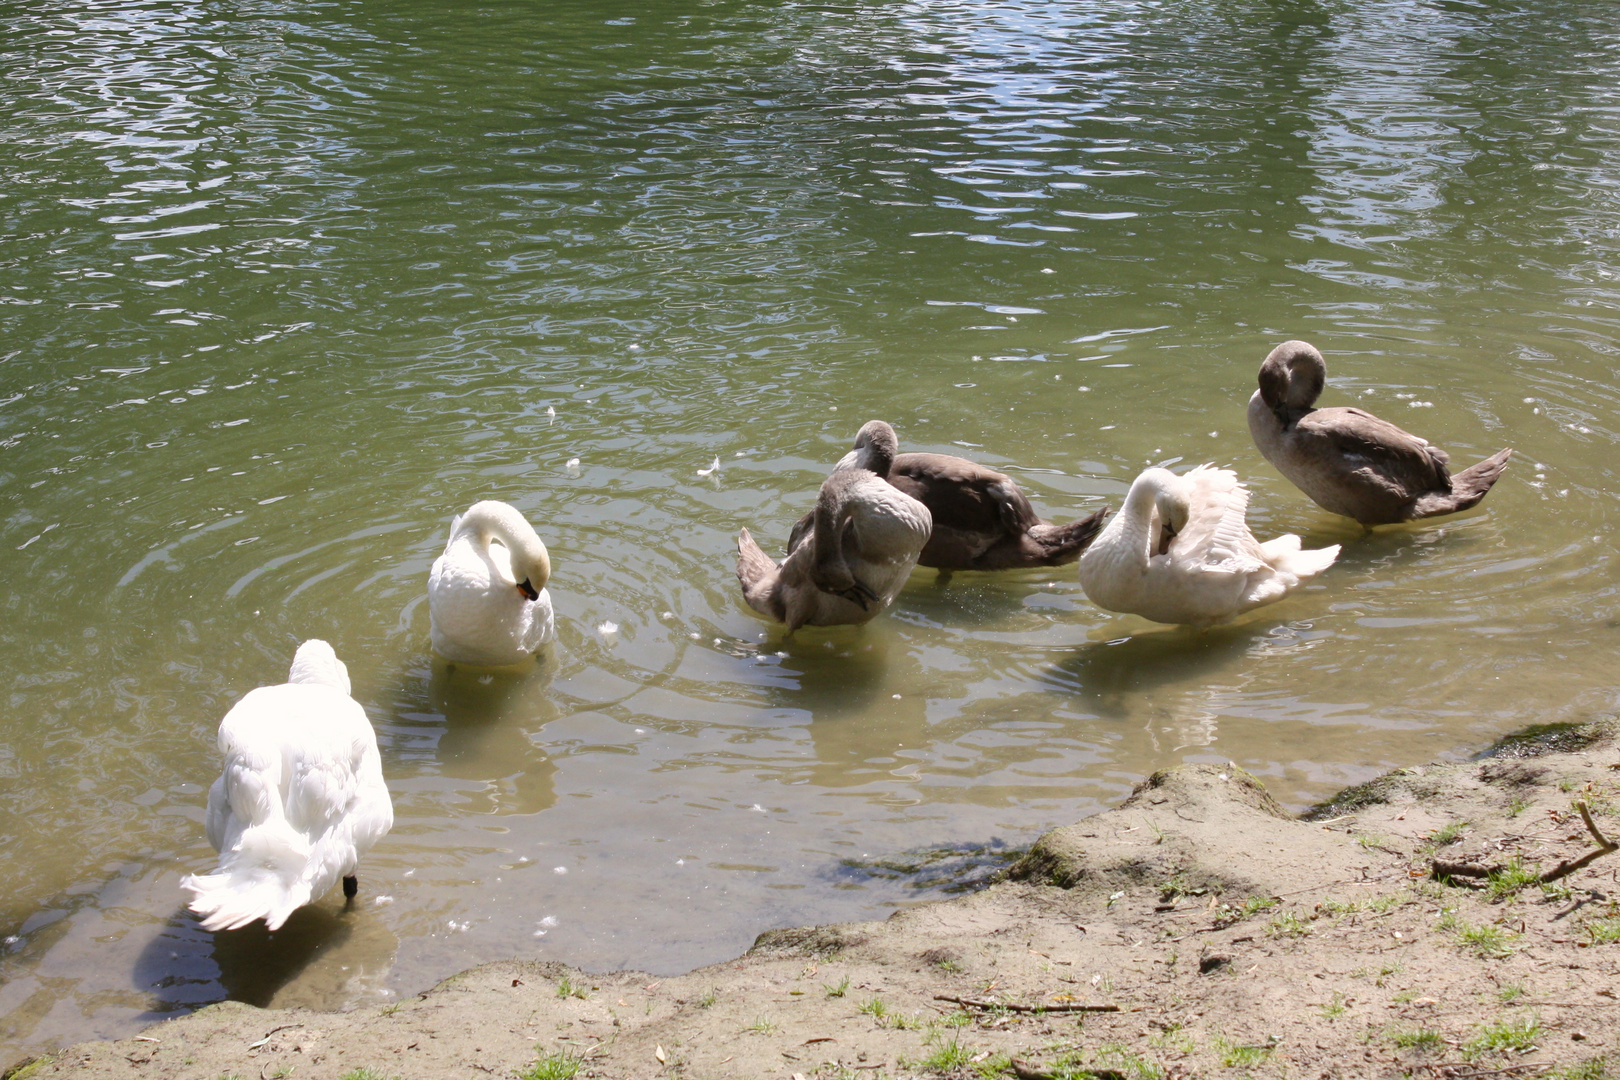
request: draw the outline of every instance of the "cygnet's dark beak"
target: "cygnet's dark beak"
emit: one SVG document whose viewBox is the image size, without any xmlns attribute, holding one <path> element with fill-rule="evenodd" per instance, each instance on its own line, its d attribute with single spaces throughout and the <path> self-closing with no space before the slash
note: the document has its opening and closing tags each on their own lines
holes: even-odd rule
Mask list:
<svg viewBox="0 0 1620 1080">
<path fill-rule="evenodd" d="M 517 584 L 517 588 L 525 597 L 528 601 L 536 601 L 539 595 L 538 591 L 534 588 L 527 578 Z"/>
</svg>

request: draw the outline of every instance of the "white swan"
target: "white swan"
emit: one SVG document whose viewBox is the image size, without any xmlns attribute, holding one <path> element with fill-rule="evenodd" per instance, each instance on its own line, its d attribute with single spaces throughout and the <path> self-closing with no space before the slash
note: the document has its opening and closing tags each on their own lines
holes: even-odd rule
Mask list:
<svg viewBox="0 0 1620 1080">
<path fill-rule="evenodd" d="M 235 929 L 262 917 L 271 931 L 278 929 L 295 909 L 322 897 L 342 876 L 345 896 L 352 899 L 358 888 L 356 873 L 359 857 L 392 828 L 393 811 L 382 771 L 375 735 L 362 707 L 350 697 L 347 669 L 325 641 L 310 638 L 297 649 L 287 683 L 254 689 L 237 702 L 222 720 L 217 737 L 225 768 L 209 791 L 205 832 L 221 858 L 212 875 L 187 875 L 179 884 L 196 895 L 189 905 L 208 930 Z"/>
<path fill-rule="evenodd" d="M 555 638 L 554 613 L 546 585 L 551 571 L 547 549 L 527 520 L 513 507 L 500 501 L 480 501 L 453 520 L 445 550 L 432 566 L 428 586 L 432 648 L 447 660 L 477 665 L 500 666 L 518 664 Z"/>
<path fill-rule="evenodd" d="M 1339 545 L 1303 551 L 1298 537 L 1290 534 L 1259 544 L 1245 522 L 1248 492 L 1232 471 L 1202 465 L 1179 477 L 1164 468 L 1150 468 L 1135 478 L 1121 510 L 1081 558 L 1078 573 L 1086 595 L 1101 608 L 1137 614 L 1158 622 L 1204 626 L 1225 621 L 1247 610 L 1281 599 L 1305 580 L 1328 568 L 1338 556 Z"/>
</svg>

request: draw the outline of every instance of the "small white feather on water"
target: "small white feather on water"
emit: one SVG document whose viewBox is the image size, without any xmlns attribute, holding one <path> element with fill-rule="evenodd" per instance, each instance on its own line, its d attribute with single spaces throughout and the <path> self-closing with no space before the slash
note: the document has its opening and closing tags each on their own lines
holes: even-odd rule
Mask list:
<svg viewBox="0 0 1620 1080">
<path fill-rule="evenodd" d="M 610 620 L 605 620 L 596 628 L 604 641 L 611 641 L 618 632 L 620 628 L 618 624 Z"/>
<path fill-rule="evenodd" d="M 705 469 L 697 469 L 697 475 L 702 476 L 709 476 L 715 473 L 720 468 L 720 458 L 716 456 L 709 467 Z"/>
<path fill-rule="evenodd" d="M 570 476 L 577 477 L 580 475 L 580 458 L 576 457 L 567 460 L 564 467 Z"/>
<path fill-rule="evenodd" d="M 554 423 L 556 415 L 555 407 L 551 406 L 548 406 L 546 412 L 548 418 L 548 423 Z"/>
</svg>

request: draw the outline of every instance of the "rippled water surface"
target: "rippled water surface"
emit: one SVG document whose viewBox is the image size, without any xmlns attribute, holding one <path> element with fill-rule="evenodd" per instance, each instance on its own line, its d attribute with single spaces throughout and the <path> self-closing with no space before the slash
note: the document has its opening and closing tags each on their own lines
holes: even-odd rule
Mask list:
<svg viewBox="0 0 1620 1080">
<path fill-rule="evenodd" d="M 1148 771 L 1184 760 L 1237 760 L 1296 808 L 1392 767 L 1469 751 L 1522 724 L 1583 718 L 1615 708 L 1620 174 L 1620 9 L 1542 0 L 1234 0 L 1216 3 L 617 4 L 196 3 L 0 4 L 0 679 L 0 1054 L 114 1033 L 221 998 L 336 1007 L 413 991 L 471 963 L 515 954 L 671 973 L 734 954 L 773 925 L 872 917 L 940 891 L 927 851 L 984 867 L 1042 830 L 1114 804 Z M 1096 610 L 1072 570 L 914 578 L 892 611 L 865 628 L 780 634 L 743 607 L 731 568 L 739 526 L 776 548 L 864 419 L 893 421 L 906 447 L 964 453 L 1013 474 L 1057 521 L 1113 503 L 1146 463 L 1226 462 L 1251 483 L 1254 531 L 1347 546 L 1317 586 L 1228 628 L 1194 634 Z M 328 898 L 277 933 L 207 934 L 184 912 L 178 877 L 212 865 L 201 822 L 218 721 L 237 695 L 283 677 L 297 640 L 333 641 L 377 730 L 398 824 L 362 867 L 358 909 Z M 1315 340 L 1332 365 L 1326 404 L 1361 403 L 1447 447 L 1461 464 L 1512 444 L 1511 469 L 1479 511 L 1424 526 L 1362 531 L 1313 507 L 1252 449 L 1242 415 L 1261 357 L 1287 336 Z M 481 676 L 431 661 L 423 585 L 452 513 L 485 496 L 521 507 L 551 546 L 561 639 L 526 675 Z"/>
</svg>

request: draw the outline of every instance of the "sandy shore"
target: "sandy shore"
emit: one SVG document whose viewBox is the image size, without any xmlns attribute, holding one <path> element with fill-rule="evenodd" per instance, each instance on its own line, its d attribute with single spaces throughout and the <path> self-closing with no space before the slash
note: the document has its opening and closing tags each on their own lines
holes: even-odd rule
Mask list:
<svg viewBox="0 0 1620 1080">
<path fill-rule="evenodd" d="M 1121 807 L 1049 833 L 999 883 L 969 896 L 903 910 L 887 921 L 770 931 L 740 958 L 665 980 L 629 971 L 596 976 L 557 964 L 511 961 L 475 967 L 400 1005 L 335 1014 L 220 1004 L 114 1043 L 86 1043 L 12 1067 L 0 1077 L 370 1080 L 465 1077 L 846 1077 L 1589 1077 L 1620 1075 L 1620 851 L 1543 885 L 1537 877 L 1598 847 L 1576 804 L 1584 801 L 1600 834 L 1620 834 L 1616 724 L 1611 722 L 1507 742 L 1481 761 L 1410 768 L 1348 792 L 1303 821 L 1285 814 L 1257 781 L 1236 767 L 1185 766 L 1151 776 Z M 1435 878 L 1435 859 L 1453 867 L 1451 878 Z"/>
</svg>

